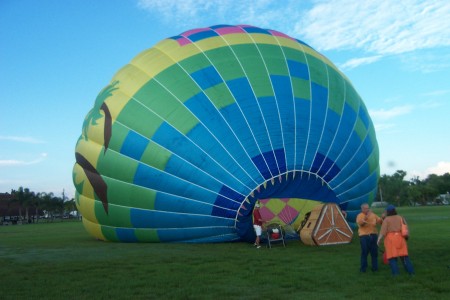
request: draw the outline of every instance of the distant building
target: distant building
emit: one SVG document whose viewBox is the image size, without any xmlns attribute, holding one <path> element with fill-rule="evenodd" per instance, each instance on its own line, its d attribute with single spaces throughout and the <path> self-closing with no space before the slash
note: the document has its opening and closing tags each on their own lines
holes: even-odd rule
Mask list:
<svg viewBox="0 0 450 300">
<path fill-rule="evenodd" d="M 13 197 L 11 194 L 7 193 L 0 193 L 0 216 L 18 216 L 20 207 L 19 203 L 13 202 Z"/>
<path fill-rule="evenodd" d="M 21 224 L 25 217 L 26 208 L 22 206 L 18 202 L 14 201 L 14 195 L 7 193 L 0 193 L 0 225 Z M 38 216 L 35 216 L 36 212 L 36 207 L 32 205 L 28 206 L 29 213 L 28 215 L 29 219 L 25 222 L 31 222 Z M 38 209 L 38 214 L 42 214 L 42 209 Z"/>
<path fill-rule="evenodd" d="M 13 224 L 9 222 L 15 221 L 13 222 L 17 223 L 17 221 L 18 221 L 20 213 L 20 207 L 19 203 L 12 201 L 14 198 L 11 194 L 7 193 L 0 193 L 0 225 L 5 224 Z"/>
<path fill-rule="evenodd" d="M 448 194 L 441 194 L 437 197 L 436 198 L 436 202 L 440 204 L 447 205 L 449 205 L 450 200 L 450 196 L 448 192 L 446 193 Z"/>
</svg>

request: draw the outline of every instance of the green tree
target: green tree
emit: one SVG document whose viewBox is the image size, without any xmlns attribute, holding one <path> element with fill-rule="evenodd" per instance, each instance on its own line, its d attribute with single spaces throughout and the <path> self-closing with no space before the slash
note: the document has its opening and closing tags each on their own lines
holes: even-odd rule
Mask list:
<svg viewBox="0 0 450 300">
<path fill-rule="evenodd" d="M 53 216 L 54 207 L 53 202 L 53 198 L 55 198 L 54 194 L 51 192 L 49 193 L 42 193 L 41 203 L 47 222 L 51 220 L 52 220 Z"/>
<path fill-rule="evenodd" d="M 25 217 L 27 221 L 29 217 L 29 209 L 32 204 L 32 200 L 34 196 L 34 192 L 30 192 L 29 188 L 23 188 L 21 185 L 17 191 L 12 189 L 11 193 L 13 196 L 13 202 L 17 202 L 19 205 L 19 216 L 20 220 L 23 220 L 22 211 L 23 208 L 25 208 Z"/>
<path fill-rule="evenodd" d="M 33 196 L 31 201 L 33 206 L 34 206 L 35 210 L 35 215 L 34 213 L 36 223 L 39 222 L 39 210 L 42 204 L 42 193 L 33 193 Z"/>
<path fill-rule="evenodd" d="M 398 170 L 392 175 L 385 175 L 385 174 L 380 177 L 379 183 L 379 187 L 380 201 L 382 196 L 382 200 L 387 202 L 396 204 L 398 206 L 404 205 L 408 204 L 408 196 L 407 192 L 409 183 L 406 181 L 404 179 L 407 173 L 402 170 Z"/>
<path fill-rule="evenodd" d="M 434 174 L 430 174 L 427 178 L 426 181 L 427 185 L 430 189 L 428 191 L 428 195 L 432 198 L 431 201 L 436 201 L 436 200 L 441 204 L 443 199 L 438 198 L 438 196 L 442 194 L 446 194 L 450 189 L 450 174 L 446 173 L 445 175 L 439 176 Z"/>
</svg>

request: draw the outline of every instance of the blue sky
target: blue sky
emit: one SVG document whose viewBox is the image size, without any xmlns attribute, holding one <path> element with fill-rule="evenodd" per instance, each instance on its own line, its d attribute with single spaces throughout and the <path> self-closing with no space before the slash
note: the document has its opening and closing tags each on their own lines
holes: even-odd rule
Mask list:
<svg viewBox="0 0 450 300">
<path fill-rule="evenodd" d="M 407 171 L 407 179 L 417 175 L 422 179 L 432 173 L 440 175 L 450 171 L 450 4 L 448 0 L 425 1 L 358 1 L 342 0 L 320 1 L 260 1 L 164 0 L 160 1 L 140 0 L 0 0 L 0 192 L 8 192 L 21 186 L 28 187 L 35 192 L 53 192 L 60 195 L 63 189 L 69 197 L 73 197 L 72 168 L 75 161 L 74 148 L 85 116 L 93 105 L 97 95 L 119 69 L 139 53 L 163 39 L 193 28 L 206 27 L 217 24 L 247 24 L 280 31 L 306 42 L 334 62 L 350 79 L 365 103 L 375 125 L 380 151 L 381 174 L 392 174 L 399 169 Z"/>
</svg>

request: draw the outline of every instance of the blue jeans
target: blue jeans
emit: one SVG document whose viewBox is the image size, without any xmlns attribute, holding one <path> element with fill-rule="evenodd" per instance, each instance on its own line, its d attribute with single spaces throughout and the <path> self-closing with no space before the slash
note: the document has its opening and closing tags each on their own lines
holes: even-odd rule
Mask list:
<svg viewBox="0 0 450 300">
<path fill-rule="evenodd" d="M 405 269 L 410 275 L 413 275 L 414 273 L 414 269 L 412 264 L 409 258 L 409 256 L 402 256 L 400 258 Z M 399 270 L 397 262 L 397 257 L 389 259 L 389 264 L 391 268 L 392 275 L 397 276 L 395 275 L 399 275 Z"/>
<path fill-rule="evenodd" d="M 377 234 L 369 234 L 371 235 L 366 235 L 360 236 L 361 252 L 361 262 L 360 271 L 365 273 L 368 266 L 367 258 L 370 253 L 371 257 L 371 261 L 372 271 L 377 271 L 378 269 L 378 255 Z"/>
</svg>

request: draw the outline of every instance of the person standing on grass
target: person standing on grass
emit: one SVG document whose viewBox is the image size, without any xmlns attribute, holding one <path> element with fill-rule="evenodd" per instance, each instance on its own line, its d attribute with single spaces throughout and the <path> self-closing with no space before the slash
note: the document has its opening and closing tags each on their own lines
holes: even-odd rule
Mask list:
<svg viewBox="0 0 450 300">
<path fill-rule="evenodd" d="M 367 269 L 368 265 L 367 257 L 370 253 L 371 257 L 371 263 L 372 271 L 378 271 L 378 261 L 377 228 L 377 224 L 382 224 L 382 219 L 379 217 L 369 209 L 369 205 L 366 203 L 361 204 L 361 213 L 357 214 L 356 222 L 358 226 L 358 233 L 360 240 L 361 249 L 360 266 L 360 272 L 365 273 Z"/>
<path fill-rule="evenodd" d="M 258 250 L 261 246 L 260 245 L 261 236 L 262 232 L 262 228 L 263 220 L 260 213 L 260 204 L 257 202 L 255 205 L 253 212 L 253 226 L 255 231 L 256 237 L 254 244 Z"/>
<path fill-rule="evenodd" d="M 406 240 L 402 235 L 401 231 L 402 223 L 406 224 L 404 218 L 397 214 L 395 207 L 396 206 L 390 205 L 386 209 L 386 217 L 383 221 L 381 228 L 380 234 L 377 243 L 378 245 L 384 237 L 384 243 L 386 255 L 391 269 L 392 275 L 395 276 L 399 275 L 399 270 L 397 262 L 397 258 L 401 257 L 400 258 L 406 270 L 410 275 L 414 275 L 414 269 L 408 255 L 408 250 Z"/>
</svg>

